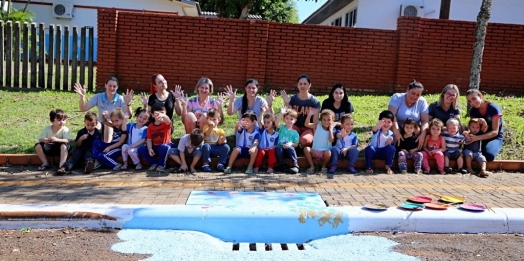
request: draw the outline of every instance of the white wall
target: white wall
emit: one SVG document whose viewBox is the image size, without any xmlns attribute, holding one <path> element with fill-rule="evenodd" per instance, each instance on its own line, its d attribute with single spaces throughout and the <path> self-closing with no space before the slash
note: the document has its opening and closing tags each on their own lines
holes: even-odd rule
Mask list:
<svg viewBox="0 0 524 261">
<path fill-rule="evenodd" d="M 396 30 L 397 20 L 400 14 L 400 8 L 402 4 L 421 6 L 425 7 L 421 9 L 423 13 L 422 17 L 427 18 L 438 18 L 440 11 L 440 0 L 360 0 L 358 6 L 357 23 L 357 27 L 362 28 L 389 29 Z M 463 0 L 455 0 L 451 2 L 461 1 Z"/>
<path fill-rule="evenodd" d="M 489 22 L 498 23 L 524 24 L 524 0 L 492 0 L 492 13 Z M 461 0 L 459 1 L 455 0 L 451 2 L 450 15 L 450 19 L 457 20 L 472 21 L 476 21 L 482 2 L 482 0 Z"/>
</svg>

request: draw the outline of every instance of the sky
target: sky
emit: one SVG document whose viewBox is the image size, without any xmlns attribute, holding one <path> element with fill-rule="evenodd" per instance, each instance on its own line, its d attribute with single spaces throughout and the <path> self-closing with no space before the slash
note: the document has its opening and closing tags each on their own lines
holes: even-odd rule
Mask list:
<svg viewBox="0 0 524 261">
<path fill-rule="evenodd" d="M 319 0 L 316 2 L 313 0 L 307 0 L 309 1 L 301 0 L 295 0 L 297 4 L 296 4 L 298 11 L 299 21 L 301 22 L 305 19 L 316 10 L 322 6 L 328 0 Z"/>
</svg>

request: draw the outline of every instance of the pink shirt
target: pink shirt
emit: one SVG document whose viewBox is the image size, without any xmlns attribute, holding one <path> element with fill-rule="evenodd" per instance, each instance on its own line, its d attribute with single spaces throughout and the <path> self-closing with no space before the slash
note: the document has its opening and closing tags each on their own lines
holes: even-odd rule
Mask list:
<svg viewBox="0 0 524 261">
<path fill-rule="evenodd" d="M 218 105 L 213 97 L 208 97 L 206 103 L 203 107 L 199 105 L 198 99 L 198 95 L 197 97 L 193 97 L 188 100 L 187 107 L 187 111 L 189 112 L 193 112 L 197 118 L 201 118 L 200 117 L 203 113 L 207 113 L 210 109 L 218 109 Z"/>
</svg>

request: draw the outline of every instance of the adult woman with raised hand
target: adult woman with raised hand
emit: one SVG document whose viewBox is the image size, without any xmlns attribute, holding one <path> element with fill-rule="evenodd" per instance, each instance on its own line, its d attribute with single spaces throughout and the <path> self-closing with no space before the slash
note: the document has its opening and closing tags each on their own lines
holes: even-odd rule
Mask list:
<svg viewBox="0 0 524 261">
<path fill-rule="evenodd" d="M 323 101 L 321 108 L 321 112 L 325 109 L 329 109 L 335 113 L 335 122 L 341 123 L 340 122 L 341 117 L 345 114 L 354 112 L 354 108 L 348 97 L 346 89 L 343 84 L 337 83 L 332 88 L 327 99 Z"/>
<path fill-rule="evenodd" d="M 181 104 L 181 112 L 183 123 L 185 127 L 186 134 L 190 134 L 193 129 L 200 128 L 207 122 L 206 113 L 211 109 L 216 109 L 220 114 L 221 123 L 224 120 L 222 106 L 225 96 L 219 93 L 216 99 L 210 96 L 213 91 L 213 83 L 208 77 L 202 77 L 197 81 L 195 92 L 197 92 L 197 96 L 189 99 L 185 96 L 181 96 L 179 100 Z"/>
<path fill-rule="evenodd" d="M 460 106 L 460 92 L 457 86 L 453 84 L 449 84 L 445 86 L 440 95 L 438 101 L 434 102 L 429 105 L 429 120 L 432 120 L 434 118 L 438 118 L 445 124 L 449 119 L 454 118 L 460 121 L 460 113 L 461 115 Z"/>
<path fill-rule="evenodd" d="M 318 123 L 319 118 L 318 113 L 321 106 L 319 100 L 313 95 L 309 93 L 311 86 L 311 80 L 308 74 L 303 74 L 298 77 L 297 83 L 298 93 L 290 97 L 287 94 L 285 90 L 281 90 L 281 96 L 285 103 L 285 105 L 294 110 L 298 112 L 298 117 L 293 127 L 299 133 L 300 137 L 299 144 L 303 147 L 312 145 L 314 133 L 313 129 L 305 127 L 305 122 L 309 111 L 312 109 L 316 110 L 316 117 L 312 117 L 311 122 Z"/>
<path fill-rule="evenodd" d="M 254 111 L 257 116 L 261 116 L 262 108 L 267 107 L 267 112 L 273 113 L 272 104 L 277 91 L 271 90 L 266 99 L 262 98 L 261 96 L 257 95 L 259 88 L 259 84 L 257 80 L 253 79 L 248 79 L 244 87 L 245 91 L 244 96 L 236 98 L 236 88 L 233 92 L 232 86 L 226 86 L 226 93 L 229 98 L 229 104 L 227 110 L 227 115 L 232 115 L 238 112 L 238 119 L 241 120 L 243 114 L 248 110 Z"/>
<path fill-rule="evenodd" d="M 178 100 L 183 93 L 180 86 L 178 85 L 175 86 L 175 91 L 172 90 L 168 91 L 168 87 L 166 79 L 160 74 L 154 74 L 151 78 L 151 91 L 155 91 L 148 97 L 145 93 L 141 93 L 141 101 L 145 108 L 150 112 L 151 106 L 157 103 L 162 103 L 166 110 L 166 114 L 172 122 L 174 113 L 180 116 L 182 111 L 180 103 Z"/>
<path fill-rule="evenodd" d="M 499 106 L 484 99 L 483 95 L 478 89 L 469 89 L 466 94 L 467 100 L 471 107 L 469 114 L 470 118 L 483 118 L 487 123 L 487 130 L 484 134 L 478 135 L 468 135 L 466 138 L 466 143 L 469 143 L 481 140 L 481 149 L 482 155 L 484 155 L 487 161 L 493 161 L 499 153 L 503 144 L 503 126 L 502 111 Z"/>
<path fill-rule="evenodd" d="M 421 97 L 424 87 L 420 82 L 413 80 L 408 86 L 406 93 L 396 93 L 391 96 L 388 107 L 388 110 L 392 112 L 395 116 L 395 121 L 392 127 L 394 133 L 396 144 L 399 145 L 402 138 L 399 127 L 404 125 L 404 121 L 409 118 L 413 119 L 420 127 L 418 134 L 418 145 L 420 150 L 423 147 L 429 122 L 429 117 L 428 104 L 424 97 Z"/>
</svg>

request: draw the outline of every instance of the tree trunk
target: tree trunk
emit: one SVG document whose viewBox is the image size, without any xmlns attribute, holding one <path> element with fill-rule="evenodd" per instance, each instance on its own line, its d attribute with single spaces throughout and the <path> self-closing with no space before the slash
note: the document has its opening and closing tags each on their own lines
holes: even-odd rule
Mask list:
<svg viewBox="0 0 524 261">
<path fill-rule="evenodd" d="M 473 57 L 472 61 L 470 74 L 469 89 L 480 89 L 480 77 L 482 61 L 483 52 L 485 44 L 485 37 L 487 33 L 488 20 L 489 20 L 491 14 L 492 4 L 492 0 L 483 0 L 481 8 L 479 13 L 477 17 L 476 32 L 475 31 L 476 39 L 473 48 Z M 469 103 L 468 104 L 468 113 L 470 108 Z"/>
<path fill-rule="evenodd" d="M 244 0 L 246 1 L 242 1 L 242 8 L 241 13 L 239 18 L 242 19 L 247 19 L 249 14 L 249 12 L 252 7 L 254 3 L 254 0 Z"/>
<path fill-rule="evenodd" d="M 31 0 L 27 0 L 27 1 L 22 11 L 22 12 L 26 12 L 26 10 Z"/>
</svg>

